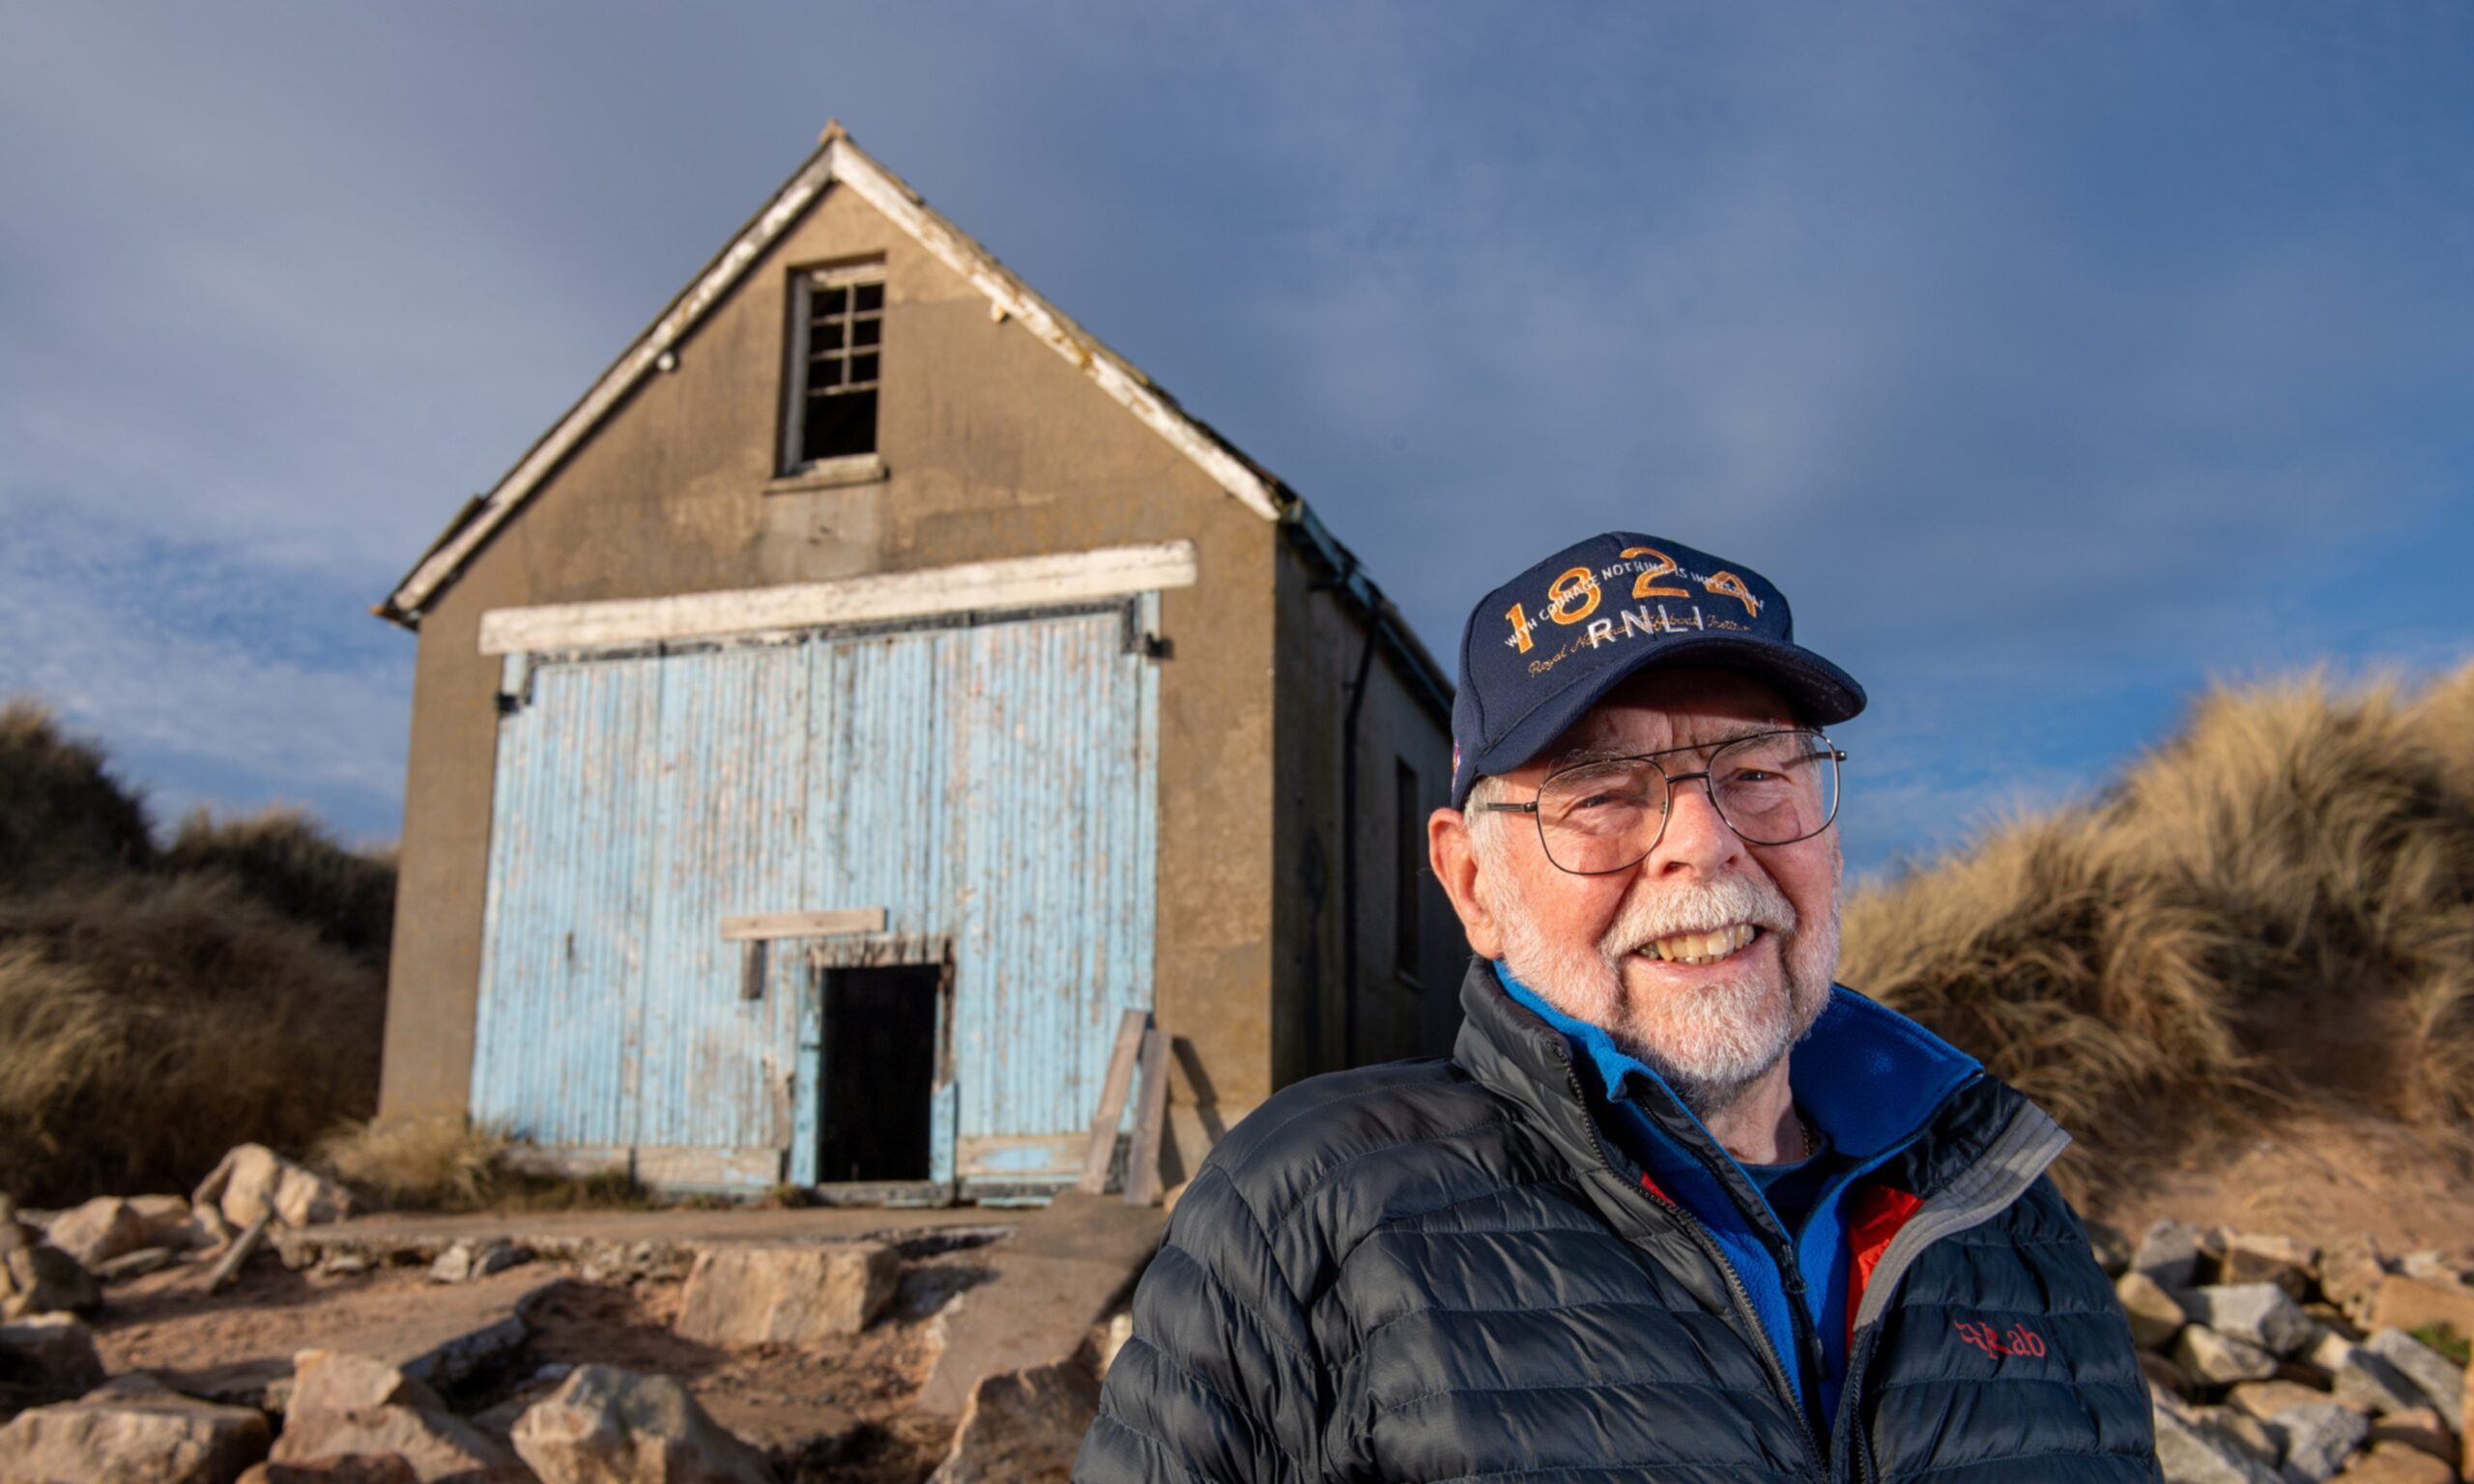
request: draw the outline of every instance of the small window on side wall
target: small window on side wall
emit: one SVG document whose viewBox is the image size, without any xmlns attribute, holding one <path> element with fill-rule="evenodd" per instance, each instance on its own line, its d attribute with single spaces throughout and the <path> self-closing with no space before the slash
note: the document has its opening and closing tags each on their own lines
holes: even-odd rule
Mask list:
<svg viewBox="0 0 2474 1484">
<path fill-rule="evenodd" d="M 877 423 L 884 300 L 883 267 L 879 263 L 803 271 L 794 279 L 782 467 L 789 474 L 832 462 L 872 457 L 877 453 Z"/>
</svg>

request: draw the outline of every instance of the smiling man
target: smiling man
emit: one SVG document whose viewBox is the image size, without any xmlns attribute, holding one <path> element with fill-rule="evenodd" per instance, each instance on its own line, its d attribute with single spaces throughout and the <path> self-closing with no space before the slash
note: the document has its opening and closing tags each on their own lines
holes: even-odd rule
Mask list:
<svg viewBox="0 0 2474 1484">
<path fill-rule="evenodd" d="M 1479 602 L 1462 639 L 1453 805 L 1429 820 L 1430 858 L 1474 947 L 1453 1056 L 1317 1077 L 1284 1090 L 1229 1133 L 1195 1176 L 1136 1297 L 1134 1335 L 1115 1359 L 1076 1473 L 1084 1480 L 1761 1480 L 2108 1481 L 2156 1478 L 2148 1398 L 2127 1327 L 2076 1216 L 2042 1173 L 2068 1139 L 2041 1110 L 1921 1027 L 1834 983 L 1842 859 L 1835 824 L 1844 754 L 1823 732 L 1865 704 L 1852 677 L 1796 642 L 1786 597 L 1751 568 L 1650 535 L 1611 532 L 1561 551 Z"/>
</svg>

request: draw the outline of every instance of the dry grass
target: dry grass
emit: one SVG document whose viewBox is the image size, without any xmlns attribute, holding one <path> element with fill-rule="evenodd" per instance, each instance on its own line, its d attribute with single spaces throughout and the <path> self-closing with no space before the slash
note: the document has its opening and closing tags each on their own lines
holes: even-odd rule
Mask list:
<svg viewBox="0 0 2474 1484">
<path fill-rule="evenodd" d="M 1993 829 L 1967 849 L 1850 899 L 1842 977 L 1940 1030 L 2051 1108 L 2083 1142 L 2064 1174 L 2082 1190 L 2214 1133 L 2253 1125 L 2302 1099 L 2334 1097 L 2442 1130 L 2474 1122 L 2474 668 L 2410 696 L 2391 682 L 2342 692 L 2318 676 L 2204 697 L 2177 735 L 2135 763 L 2096 801 Z"/>
<path fill-rule="evenodd" d="M 454 1212 L 485 1210 L 637 1210 L 653 1204 L 649 1194 L 618 1172 L 566 1180 L 531 1174 L 512 1167 L 507 1156 L 517 1147 L 503 1133 L 453 1115 L 428 1118 L 351 1121 L 319 1142 L 314 1158 L 372 1205 Z"/>
<path fill-rule="evenodd" d="M 227 822 L 193 815 L 166 852 L 155 850 L 141 799 L 114 778 L 96 745 L 65 735 L 45 708 L 22 699 L 0 707 L 0 1187 L 38 1204 L 80 1199 L 100 1191 L 187 1189 L 233 1144 L 250 1139 L 298 1153 L 339 1119 L 366 1113 L 374 1102 L 392 891 L 392 864 L 344 850 L 300 813 L 277 811 Z"/>
<path fill-rule="evenodd" d="M 43 890 L 74 880 L 145 867 L 153 853 L 142 801 L 110 775 L 101 751 L 92 743 L 64 735 L 47 708 L 22 697 L 0 706 L 0 894 Z"/>
<path fill-rule="evenodd" d="M 343 848 L 325 829 L 298 809 L 277 806 L 250 815 L 218 819 L 200 809 L 185 818 L 160 859 L 161 869 L 177 872 L 220 872 L 231 877 L 243 890 L 294 920 L 312 926 L 331 941 L 365 962 L 385 963 L 393 921 L 395 871 L 391 859 Z"/>
<path fill-rule="evenodd" d="M 186 1189 L 232 1144 L 250 1139 L 297 1152 L 342 1117 L 365 1114 L 374 1101 L 384 1004 L 384 973 L 354 958 L 216 876 L 135 876 L 0 904 L 0 1013 L 33 1031 L 0 1040 L 0 1086 L 12 1092 L 0 1114 L 0 1185 L 38 1205 L 109 1191 Z"/>
</svg>

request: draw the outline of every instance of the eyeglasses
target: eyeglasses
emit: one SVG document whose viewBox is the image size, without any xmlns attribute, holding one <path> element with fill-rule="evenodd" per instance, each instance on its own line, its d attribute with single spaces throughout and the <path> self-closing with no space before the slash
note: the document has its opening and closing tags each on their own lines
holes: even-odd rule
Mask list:
<svg viewBox="0 0 2474 1484">
<path fill-rule="evenodd" d="M 1816 729 L 1782 729 L 1744 735 L 1720 744 L 1672 748 L 1650 754 L 1590 760 L 1558 769 L 1543 781 L 1533 803 L 1486 803 L 1486 812 L 1533 813 L 1549 862 L 1570 874 L 1602 874 L 1624 870 L 1647 858 L 1662 838 L 1676 785 L 1699 781 L 1718 816 L 1742 840 L 1758 845 L 1786 845 L 1818 835 L 1833 821 L 1839 796 L 1839 765 L 1848 756 Z M 1709 763 L 1697 772 L 1669 773 L 1656 759 L 1705 751 Z"/>
</svg>

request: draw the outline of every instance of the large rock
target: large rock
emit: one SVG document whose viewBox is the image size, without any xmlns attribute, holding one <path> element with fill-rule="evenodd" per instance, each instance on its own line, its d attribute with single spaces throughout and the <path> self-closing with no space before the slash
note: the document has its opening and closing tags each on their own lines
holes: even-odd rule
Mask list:
<svg viewBox="0 0 2474 1484">
<path fill-rule="evenodd" d="M 2153 1413 L 2157 1458 L 2170 1484 L 2287 1484 L 2276 1468 L 2255 1457 L 2250 1451 L 2219 1430 L 2161 1406 Z"/>
<path fill-rule="evenodd" d="M 1097 1414 L 1099 1387 L 1088 1372 L 1071 1360 L 982 1378 L 967 1400 L 949 1453 L 932 1477 L 931 1484 L 1063 1484 L 1070 1478 L 1076 1452 Z"/>
<path fill-rule="evenodd" d="M 2184 1289 L 2195 1285 L 2201 1254 L 2202 1235 L 2197 1227 L 2166 1218 L 2153 1223 L 2141 1240 L 2130 1261 L 2130 1270 L 2143 1272 L 2167 1289 Z"/>
<path fill-rule="evenodd" d="M 2266 1420 L 2276 1420 L 2286 1412 L 2295 1408 L 2327 1404 L 2333 1399 L 2327 1391 L 2285 1380 L 2271 1379 L 2238 1384 L 2232 1387 L 2226 1397 L 2228 1405 Z"/>
<path fill-rule="evenodd" d="M 469 1473 L 509 1472 L 520 1466 L 516 1457 L 505 1446 L 464 1420 L 443 1411 L 408 1406 L 384 1406 L 338 1412 L 304 1412 L 296 1406 L 286 1414 L 283 1431 L 273 1443 L 273 1462 L 304 1467 L 319 1460 L 347 1455 L 400 1455 L 423 1484 Z"/>
<path fill-rule="evenodd" d="M 2394 1328 L 2411 1330 L 2432 1326 L 2445 1326 L 2461 1338 L 2474 1339 L 2474 1292 L 2451 1283 L 2440 1283 L 2393 1273 L 2384 1279 L 2365 1303 L 2361 1322 L 2365 1329 Z"/>
<path fill-rule="evenodd" d="M 146 1221 L 129 1200 L 107 1196 L 95 1198 L 55 1217 L 47 1230 L 48 1241 L 89 1269 L 149 1245 L 152 1233 Z"/>
<path fill-rule="evenodd" d="M 327 1349 L 310 1349 L 295 1355 L 287 1410 L 293 1413 L 344 1413 L 388 1406 L 403 1406 L 438 1412 L 449 1410 L 432 1388 L 386 1362 L 358 1355 Z"/>
<path fill-rule="evenodd" d="M 314 1349 L 297 1355 L 283 1430 L 273 1444 L 272 1462 L 307 1470 L 320 1461 L 354 1456 L 399 1455 L 420 1482 L 497 1470 L 503 1475 L 521 1468 L 515 1455 L 503 1444 L 448 1412 L 434 1390 L 389 1364 L 348 1353 Z"/>
<path fill-rule="evenodd" d="M 2415 1449 L 2399 1443 L 2384 1443 L 2362 1454 L 2338 1477 L 2351 1484 L 2456 1484 L 2456 1471 L 2446 1464 Z"/>
<path fill-rule="evenodd" d="M 2333 1390 L 2337 1400 L 2354 1402 L 2382 1416 L 2427 1405 L 2427 1398 L 2421 1387 L 2382 1356 L 2364 1346 L 2352 1346 L 2334 1372 Z"/>
<path fill-rule="evenodd" d="M 674 1330 L 683 1337 L 727 1348 L 775 1343 L 797 1346 L 827 1336 L 849 1336 L 862 1331 L 890 1300 L 899 1277 L 899 1256 L 883 1242 L 861 1241 L 786 1245 L 730 1244 L 706 1248 L 699 1254 L 688 1275 Z"/>
<path fill-rule="evenodd" d="M 2260 1282 L 2274 1283 L 2298 1301 L 2308 1298 L 2314 1286 L 2313 1270 L 2318 1258 L 2318 1249 L 2287 1237 L 2236 1233 L 2229 1235 L 2219 1265 L 2219 1282 L 2227 1286 Z"/>
<path fill-rule="evenodd" d="M 2377 1242 L 2367 1234 L 2358 1234 L 2324 1248 L 2316 1269 L 2322 1297 L 2349 1314 L 2360 1318 L 2364 1305 L 2388 1275 Z"/>
<path fill-rule="evenodd" d="M 2188 1325 L 2175 1339 L 2173 1357 L 2182 1368 L 2204 1384 L 2221 1385 L 2267 1379 L 2277 1373 L 2276 1357 L 2266 1350 L 2242 1339 L 2221 1333 L 2201 1325 Z"/>
<path fill-rule="evenodd" d="M 773 1476 L 764 1455 L 713 1421 L 676 1378 L 642 1376 L 608 1366 L 587 1365 L 576 1369 L 556 1391 L 527 1411 L 513 1426 L 513 1446 L 545 1484 L 769 1484 Z"/>
<path fill-rule="evenodd" d="M 67 1314 L 44 1314 L 0 1323 L 0 1395 L 21 1402 L 65 1400 L 78 1396 L 103 1384 L 106 1374 L 91 1333 L 83 1323 Z"/>
<path fill-rule="evenodd" d="M 214 1207 L 232 1227 L 245 1229 L 264 1215 L 272 1225 L 296 1228 L 341 1219 L 351 1212 L 351 1195 L 341 1185 L 257 1144 L 245 1144 L 232 1149 L 197 1188 L 191 1199 L 194 1208 Z"/>
<path fill-rule="evenodd" d="M 2451 1430 L 2436 1410 L 2419 1408 L 2392 1414 L 2371 1424 L 2367 1441 L 2372 1447 L 2386 1442 L 2402 1443 L 2446 1461 L 2455 1461 L 2458 1450 Z"/>
<path fill-rule="evenodd" d="M 2224 1334 L 2244 1340 L 2283 1358 L 2307 1350 L 2321 1332 L 2321 1326 L 2305 1314 L 2289 1294 L 2270 1282 L 2254 1284 L 2203 1286 L 2180 1296 L 2191 1318 Z"/>
<path fill-rule="evenodd" d="M 2362 1347 L 2380 1356 L 2419 1386 L 2454 1431 L 2464 1431 L 2463 1398 L 2466 1384 L 2465 1369 L 2401 1329 L 2385 1328 L 2376 1330 Z"/>
<path fill-rule="evenodd" d="M 24 1411 L 0 1433 L 0 1484 L 228 1484 L 268 1451 L 268 1426 L 264 1415 L 251 1409 L 220 1406 L 181 1396 L 141 1374 L 118 1379 L 73 1402 Z"/>
<path fill-rule="evenodd" d="M 6 1273 L 5 1295 L 0 1297 L 0 1317 L 10 1318 L 51 1312 L 93 1313 L 101 1305 L 101 1289 L 90 1272 L 70 1254 L 45 1242 L 29 1242 L 15 1246 L 0 1258 L 0 1273 Z"/>
<path fill-rule="evenodd" d="M 2126 1271 L 2115 1281 L 2115 1294 L 2128 1319 L 2135 1343 L 2143 1350 L 2164 1351 L 2190 1317 L 2174 1295 L 2149 1275 L 2135 1269 Z"/>
<path fill-rule="evenodd" d="M 2331 1400 L 2288 1409 L 2279 1413 L 2276 1422 L 2285 1432 L 2286 1447 L 2281 1459 L 2288 1476 L 2311 1484 L 2320 1484 L 2336 1475 L 2363 1444 L 2372 1426 L 2370 1419 L 2357 1410 Z"/>
</svg>

